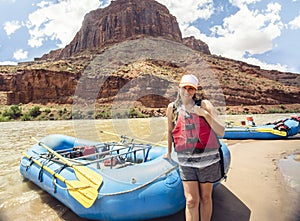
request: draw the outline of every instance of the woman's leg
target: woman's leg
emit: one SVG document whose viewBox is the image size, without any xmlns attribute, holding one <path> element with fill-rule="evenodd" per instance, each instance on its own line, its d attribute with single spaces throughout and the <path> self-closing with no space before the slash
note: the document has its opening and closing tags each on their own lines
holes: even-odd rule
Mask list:
<svg viewBox="0 0 300 221">
<path fill-rule="evenodd" d="M 213 184 L 211 183 L 201 183 L 200 186 L 200 211 L 201 221 L 209 221 L 211 220 L 212 212 L 212 196 Z"/>
<path fill-rule="evenodd" d="M 185 208 L 186 221 L 199 221 L 199 204 L 200 200 L 199 189 L 199 182 L 197 181 L 183 181 L 184 195 L 185 193 L 186 203 L 186 210 Z"/>
</svg>

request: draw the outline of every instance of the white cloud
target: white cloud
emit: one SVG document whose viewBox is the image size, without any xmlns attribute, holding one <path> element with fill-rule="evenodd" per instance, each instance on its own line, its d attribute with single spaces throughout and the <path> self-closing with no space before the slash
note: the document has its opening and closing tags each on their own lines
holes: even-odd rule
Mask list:
<svg viewBox="0 0 300 221">
<path fill-rule="evenodd" d="M 56 3 L 47 2 L 43 1 L 38 5 L 40 8 L 34 12 L 29 15 L 27 24 L 26 25 L 29 30 L 30 38 L 27 43 L 32 47 L 38 47 L 42 46 L 43 42 L 49 39 L 54 40 L 58 40 L 62 43 L 58 44 L 58 47 L 63 47 L 71 41 L 74 37 L 76 33 L 80 28 L 85 14 L 90 11 L 96 9 L 100 4 L 99 0 L 87 0 L 83 1 L 71 0 L 64 1 L 59 1 Z"/>
<path fill-rule="evenodd" d="M 229 0 L 229 4 L 230 3 L 235 6 L 240 7 L 245 6 L 243 5 L 248 5 L 253 3 L 253 4 L 257 2 L 259 2 L 262 0 Z"/>
<path fill-rule="evenodd" d="M 196 28 L 190 27 L 185 30 L 188 34 L 193 34 L 208 44 L 211 52 L 214 54 L 218 54 L 227 57 L 239 60 L 242 60 L 246 53 L 255 54 L 259 54 L 264 53 L 272 49 L 273 45 L 272 41 L 276 38 L 280 36 L 283 25 L 280 20 L 279 12 L 281 8 L 279 4 L 275 3 L 273 4 L 269 4 L 265 11 L 259 12 L 258 10 L 250 11 L 246 5 L 242 6 L 238 12 L 224 19 L 222 25 L 215 26 L 211 28 L 212 36 L 206 36 L 200 33 Z"/>
<path fill-rule="evenodd" d="M 300 15 L 298 16 L 288 23 L 288 26 L 293 30 L 295 30 L 300 29 Z"/>
<path fill-rule="evenodd" d="M 283 27 L 279 14 L 281 10 L 281 5 L 277 3 L 270 3 L 265 10 L 249 10 L 246 4 L 252 4 L 261 0 L 230 0 L 231 3 L 240 8 L 238 12 L 224 19 L 222 25 L 212 27 L 211 30 L 213 34 L 210 36 L 206 36 L 200 32 L 200 30 L 190 24 L 200 18 L 207 19 L 211 16 L 215 9 L 213 7 L 213 1 L 209 0 L 187 0 L 183 1 L 179 0 L 159 0 L 159 2 L 167 6 L 171 13 L 171 14 L 175 15 L 181 27 L 180 28 L 184 37 L 193 35 L 207 43 L 212 53 L 219 54 L 235 59 L 241 60 L 246 53 L 255 54 L 263 53 L 272 49 L 273 45 L 272 41 L 281 35 L 281 31 Z M 203 14 L 203 10 L 208 12 Z"/>
<path fill-rule="evenodd" d="M 268 70 L 275 70 L 284 72 L 293 71 L 289 69 L 288 69 L 287 65 L 277 64 L 269 64 L 261 61 L 255 58 L 249 58 L 245 59 L 245 58 L 241 60 L 247 63 L 259 66 L 263 69 Z"/>
<path fill-rule="evenodd" d="M 207 43 L 212 54 L 215 54 L 234 59 L 244 61 L 251 64 L 258 65 L 265 69 L 286 71 L 288 67 L 278 64 L 267 64 L 256 59 L 252 58 L 244 58 L 248 55 L 261 54 L 274 49 L 273 40 L 280 36 L 284 26 L 279 15 L 281 11 L 281 5 L 277 3 L 272 3 L 268 4 L 265 10 L 250 10 L 247 5 L 248 4 L 258 2 L 257 0 L 232 0 L 231 3 L 239 7 L 239 11 L 224 19 L 222 25 L 218 25 L 211 28 L 212 35 L 208 36 L 202 33 L 197 27 L 186 25 L 185 29 L 181 29 L 183 33 L 183 36 L 193 36 Z M 181 20 L 181 16 L 180 13 L 178 17 L 179 23 Z"/>
<path fill-rule="evenodd" d="M 209 44 L 208 45 L 212 44 L 216 46 L 214 47 L 222 48 L 223 51 L 224 49 L 224 54 L 220 53 L 218 54 L 224 56 L 222 57 L 226 57 L 238 60 L 251 64 L 259 66 L 263 69 L 270 70 L 276 70 L 285 72 L 290 71 L 296 71 L 289 69 L 286 65 L 276 64 L 269 64 L 261 61 L 255 58 L 245 58 L 244 56 L 247 52 L 243 47 L 243 50 L 232 50 L 232 43 L 230 39 L 231 38 L 209 38 L 200 32 L 198 28 L 191 26 L 193 27 L 189 27 L 186 31 L 191 35 L 189 36 L 194 36 L 199 39 L 207 39 L 203 41 Z M 226 56 L 226 50 L 230 51 L 230 55 Z M 211 49 L 210 47 L 210 51 L 214 54 Z M 210 43 L 209 40 L 213 40 Z M 258 40 L 259 41 L 262 39 Z"/>
<path fill-rule="evenodd" d="M 17 62 L 9 61 L 0 61 L 0 65 L 17 65 L 18 63 Z"/>
<path fill-rule="evenodd" d="M 41 8 L 47 7 L 48 6 L 52 3 L 48 1 L 42 1 L 36 4 L 36 5 Z"/>
<path fill-rule="evenodd" d="M 183 30 L 187 28 L 190 24 L 192 22 L 197 20 L 198 19 L 208 19 L 212 15 L 214 11 L 213 4 L 213 0 L 184 0 L 186 1 L 178 0 L 156 0 L 160 3 L 164 5 L 169 9 L 170 13 L 176 17 L 179 24 L 180 29 Z"/>
<path fill-rule="evenodd" d="M 8 21 L 4 23 L 4 29 L 7 35 L 9 36 L 15 32 L 17 30 L 22 27 L 22 26 L 19 21 Z"/>
<path fill-rule="evenodd" d="M 28 58 L 28 51 L 24 51 L 23 49 L 20 49 L 16 51 L 13 55 L 13 56 L 16 60 L 20 60 Z"/>
</svg>

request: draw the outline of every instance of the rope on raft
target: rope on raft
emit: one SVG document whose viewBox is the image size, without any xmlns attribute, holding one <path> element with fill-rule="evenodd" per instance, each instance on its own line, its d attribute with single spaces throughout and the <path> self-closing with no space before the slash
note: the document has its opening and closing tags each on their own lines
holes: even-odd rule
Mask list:
<svg viewBox="0 0 300 221">
<path fill-rule="evenodd" d="M 118 192 L 112 193 L 98 193 L 99 196 L 111 196 L 123 194 L 129 193 L 145 187 L 149 185 L 157 180 L 164 175 L 166 175 L 177 168 L 178 168 L 178 165 L 175 166 L 162 173 L 151 180 L 139 186 L 132 189 Z"/>
<path fill-rule="evenodd" d="M 54 185 L 59 188 L 63 190 L 76 190 L 83 189 L 91 187 L 90 185 L 83 186 L 70 188 L 66 187 L 63 187 L 56 182 L 56 179 L 53 179 L 53 185 Z"/>
</svg>

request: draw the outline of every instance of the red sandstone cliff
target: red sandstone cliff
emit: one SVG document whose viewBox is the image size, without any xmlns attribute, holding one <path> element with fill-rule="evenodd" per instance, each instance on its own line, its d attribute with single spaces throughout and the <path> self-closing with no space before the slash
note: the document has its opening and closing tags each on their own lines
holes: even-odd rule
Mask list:
<svg viewBox="0 0 300 221">
<path fill-rule="evenodd" d="M 165 39 L 184 45 L 196 51 L 207 64 L 207 68 L 216 75 L 221 85 L 226 101 L 226 105 L 258 105 L 291 104 L 299 103 L 300 88 L 300 75 L 297 74 L 263 70 L 256 66 L 210 54 L 208 45 L 194 37 L 182 38 L 180 30 L 175 17 L 171 15 L 166 7 L 153 0 L 120 0 L 112 2 L 109 7 L 92 11 L 86 15 L 81 28 L 71 42 L 64 49 L 54 50 L 33 62 L 23 63 L 15 67 L 4 66 L 0 67 L 0 104 L 37 103 L 67 103 L 71 104 L 80 78 L 96 54 L 100 55 L 113 45 L 123 42 L 151 37 Z M 111 103 L 125 84 L 141 75 L 156 74 L 151 77 L 164 84 L 178 81 L 178 76 L 184 72 L 178 66 L 169 62 L 151 60 L 122 65 L 119 69 L 109 77 L 101 87 L 97 96 L 98 102 L 104 104 Z M 162 96 L 150 95 L 137 99 L 142 105 L 154 108 L 165 108 L 169 100 Z M 91 85 L 98 76 L 90 77 Z M 132 96 L 137 93 L 138 88 L 132 90 Z M 138 86 L 136 87 L 147 87 L 147 84 Z M 87 93 L 89 88 L 85 88 Z"/>
<path fill-rule="evenodd" d="M 180 42 L 182 41 L 180 29 L 179 28 L 175 17 L 171 15 L 166 7 L 153 0 L 119 0 L 117 1 L 113 1 L 109 7 L 92 11 L 86 15 L 81 28 L 77 33 L 74 39 L 62 50 L 50 53 L 50 55 L 46 55 L 42 58 L 55 57 L 60 58 L 67 58 L 77 53 L 87 50 L 98 50 L 106 46 L 127 40 L 140 38 L 144 36 L 162 36 L 171 40 Z"/>
</svg>

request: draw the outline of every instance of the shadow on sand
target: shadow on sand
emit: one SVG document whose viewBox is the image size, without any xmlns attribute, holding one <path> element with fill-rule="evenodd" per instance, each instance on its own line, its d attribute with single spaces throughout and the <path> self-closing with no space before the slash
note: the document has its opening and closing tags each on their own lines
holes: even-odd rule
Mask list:
<svg viewBox="0 0 300 221">
<path fill-rule="evenodd" d="M 212 217 L 212 221 L 230 221 L 234 220 L 245 221 L 249 221 L 251 212 L 249 208 L 229 190 L 223 185 L 219 184 L 214 190 L 213 195 L 213 206 L 214 208 Z M 184 209 L 171 216 L 154 219 L 151 221 L 185 221 L 185 214 Z M 60 217 L 66 221 L 88 221 L 88 220 L 80 218 L 75 214 L 69 210 L 65 214 Z"/>
<path fill-rule="evenodd" d="M 249 208 L 236 196 L 222 184 L 221 184 L 215 188 L 213 195 L 213 203 L 214 209 L 212 219 L 214 221 L 227 221 L 234 220 L 245 221 L 249 221 L 251 212 Z"/>
<path fill-rule="evenodd" d="M 223 185 L 221 184 L 214 189 L 213 196 L 213 208 L 214 208 L 212 217 L 212 221 L 230 221 L 234 220 L 245 221 L 249 221 L 251 212 L 249 208 L 230 191 Z M 153 220 L 154 221 L 184 221 L 185 219 L 184 210 L 182 210 L 178 212 L 178 213 L 171 216 L 157 219 Z"/>
</svg>

